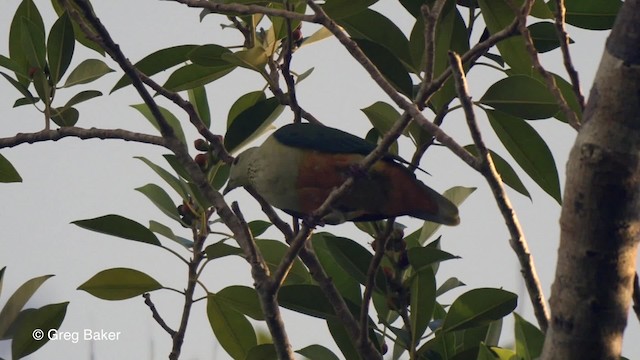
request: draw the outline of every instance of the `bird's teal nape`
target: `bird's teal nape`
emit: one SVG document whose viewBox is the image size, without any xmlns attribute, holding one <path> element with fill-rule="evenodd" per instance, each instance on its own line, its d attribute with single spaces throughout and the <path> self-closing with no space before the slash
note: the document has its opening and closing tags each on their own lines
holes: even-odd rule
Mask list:
<svg viewBox="0 0 640 360">
<path fill-rule="evenodd" d="M 332 191 L 353 175 L 354 166 L 375 148 L 375 144 L 340 130 L 319 125 L 303 123 L 287 125 L 277 130 L 259 147 L 251 148 L 238 155 L 232 165 L 225 194 L 236 187 L 251 185 L 267 202 L 291 215 L 304 218 L 320 207 Z M 399 162 L 399 158 L 390 154 L 377 161 L 366 174 L 355 174 L 353 187 L 334 204 L 331 212 L 322 220 L 328 224 L 337 224 L 347 221 L 371 221 L 406 215 L 446 225 L 457 225 L 460 221 L 457 207 L 450 201 L 417 179 L 415 175 Z"/>
</svg>

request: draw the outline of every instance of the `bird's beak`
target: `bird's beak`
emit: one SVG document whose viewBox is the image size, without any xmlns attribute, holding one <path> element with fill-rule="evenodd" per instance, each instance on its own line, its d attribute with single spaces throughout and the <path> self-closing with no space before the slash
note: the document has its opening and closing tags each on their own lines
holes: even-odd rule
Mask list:
<svg viewBox="0 0 640 360">
<path fill-rule="evenodd" d="M 235 187 L 230 186 L 230 184 L 228 184 L 223 191 L 222 194 L 225 195 L 235 188 Z"/>
</svg>

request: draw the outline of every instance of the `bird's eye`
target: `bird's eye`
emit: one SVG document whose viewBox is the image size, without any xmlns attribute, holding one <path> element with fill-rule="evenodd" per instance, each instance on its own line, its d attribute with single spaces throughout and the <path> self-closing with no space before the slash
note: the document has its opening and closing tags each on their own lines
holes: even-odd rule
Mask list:
<svg viewBox="0 0 640 360">
<path fill-rule="evenodd" d="M 232 164 L 235 165 L 237 165 L 239 161 L 240 156 L 236 156 L 238 157 L 234 157 L 236 158 L 234 159 Z"/>
</svg>

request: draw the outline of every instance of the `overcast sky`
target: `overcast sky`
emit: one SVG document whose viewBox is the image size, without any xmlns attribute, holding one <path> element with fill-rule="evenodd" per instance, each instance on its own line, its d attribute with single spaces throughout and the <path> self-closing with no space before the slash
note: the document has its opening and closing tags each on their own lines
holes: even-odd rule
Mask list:
<svg viewBox="0 0 640 360">
<path fill-rule="evenodd" d="M 71 301 L 61 331 L 80 331 L 87 329 L 123 332 L 120 340 L 109 342 L 51 342 L 28 359 L 61 358 L 88 358 L 93 348 L 96 360 L 117 358 L 134 359 L 166 358 L 171 345 L 168 335 L 153 321 L 141 298 L 112 302 L 100 300 L 75 288 L 99 271 L 113 267 L 129 267 L 145 271 L 165 285 L 181 289 L 186 282 L 186 268 L 177 259 L 161 249 L 90 232 L 71 225 L 71 221 L 116 213 L 146 224 L 153 219 L 172 226 L 174 231 L 188 238 L 188 232 L 177 226 L 134 189 L 152 182 L 164 186 L 160 178 L 133 156 L 144 156 L 163 166 L 162 148 L 119 141 L 66 139 L 0 150 L 17 167 L 25 182 L 17 184 L 0 184 L 0 266 L 7 265 L 0 303 L 23 282 L 38 275 L 55 274 L 37 293 L 30 306 L 37 307 L 53 302 Z M 457 185 L 479 187 L 461 208 L 462 225 L 441 229 L 443 249 L 463 258 L 443 264 L 437 277 L 439 284 L 453 275 L 469 285 L 447 294 L 440 302 L 448 302 L 465 291 L 479 287 L 499 287 L 521 294 L 519 311 L 533 322 L 529 301 L 522 288 L 517 261 L 508 243 L 508 234 L 484 179 L 446 150 L 433 146 L 420 164 L 433 176 L 418 175 L 438 192 Z M 297 87 L 300 104 L 324 123 L 364 137 L 371 125 L 360 110 L 377 101 L 391 102 L 339 44 L 331 39 L 300 49 L 294 56 L 293 70 L 300 73 L 314 66 L 314 73 Z M 232 30 L 220 31 L 219 17 L 209 16 L 200 24 L 197 11 L 168 1 L 111 1 L 93 1 L 97 13 L 127 56 L 134 61 L 158 49 L 181 44 L 204 44 L 237 45 L 241 38 Z M 517 169 L 533 200 L 508 190 L 530 245 L 547 298 L 554 274 L 559 231 L 560 206 Z M 155 130 L 130 105 L 142 102 L 130 87 L 78 106 L 81 127 L 121 128 L 155 134 Z M 224 133 L 229 106 L 242 94 L 262 89 L 265 82 L 249 70 L 238 69 L 207 88 L 215 133 Z M 43 129 L 43 117 L 31 107 L 11 108 L 19 94 L 5 81 L 0 81 L 0 138 Z M 571 48 L 585 94 L 591 86 L 607 33 L 581 31 L 569 26 L 570 34 L 577 42 Z M 181 359 L 227 359 L 227 355 L 215 345 L 202 302 L 195 305 Z M 234 283 L 251 284 L 248 265 L 239 257 L 229 257 L 208 265 L 203 282 L 214 292 Z M 570 127 L 555 120 L 530 121 L 548 143 L 556 160 L 562 186 L 567 155 L 576 134 Z M 335 349 L 323 321 L 295 315 L 285 309 L 287 327 L 295 350 L 316 342 Z M 152 293 L 156 306 L 171 326 L 177 323 L 183 300 L 175 293 Z M 4 0 L 0 6 L 0 54 L 8 55 L 7 41 L 11 19 L 19 0 Z M 468 76 L 472 96 L 477 100 L 500 73 L 480 67 Z M 443 128 L 462 145 L 471 143 L 461 110 L 448 115 Z M 381 0 L 374 8 L 383 11 L 395 8 L 392 18 L 403 31 L 409 32 L 413 20 L 394 0 Z M 240 190 L 230 194 L 229 201 L 238 200 L 248 219 L 266 219 L 255 202 Z M 632 315 L 623 354 L 631 359 L 640 357 L 640 350 L 631 345 L 640 332 L 637 320 Z M 325 230 L 348 236 L 366 246 L 369 238 L 349 224 L 324 228 Z M 118 71 L 82 89 L 96 89 L 107 93 L 122 73 L 110 59 L 104 60 Z M 506 159 L 510 159 L 482 116 L 478 113 L 487 144 Z M 48 30 L 55 18 L 49 1 L 36 0 Z M 542 58 L 551 70 L 565 76 L 559 56 L 555 52 Z M 85 58 L 100 56 L 77 45 L 72 67 Z M 0 357 L 10 358 L 9 342 L 0 342 Z M 416 230 L 421 222 L 402 217 L 398 221 Z M 62 104 L 81 87 L 59 92 Z M 286 110 L 275 125 L 286 124 L 293 116 Z M 503 331 L 503 340 L 512 339 L 511 321 Z M 318 28 L 305 23 L 302 33 L 309 35 Z M 410 157 L 410 145 L 404 142 L 400 153 Z M 189 141 L 195 139 L 195 131 L 185 125 Z M 282 239 L 274 230 L 265 237 Z M 186 117 L 176 109 L 178 116 L 186 122 Z"/>
</svg>

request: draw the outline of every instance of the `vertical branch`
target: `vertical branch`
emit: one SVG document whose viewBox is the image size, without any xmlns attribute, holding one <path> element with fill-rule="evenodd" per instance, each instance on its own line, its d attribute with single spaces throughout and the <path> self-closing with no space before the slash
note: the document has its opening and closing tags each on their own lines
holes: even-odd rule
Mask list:
<svg viewBox="0 0 640 360">
<path fill-rule="evenodd" d="M 555 20 L 556 33 L 557 33 L 559 39 L 561 51 L 562 52 L 564 65 L 571 81 L 573 91 L 579 103 L 581 110 L 584 110 L 585 104 L 585 98 L 581 91 L 580 86 L 579 76 L 573 64 L 569 50 L 569 38 L 565 26 L 565 21 L 566 9 L 564 0 L 555 0 L 556 5 Z"/>
<path fill-rule="evenodd" d="M 492 159 L 482 137 L 476 121 L 472 103 L 469 94 L 460 57 L 456 54 L 450 51 L 449 56 L 453 71 L 457 90 L 465 115 L 471 135 L 478 151 L 481 162 L 480 173 L 484 176 L 492 191 L 495 199 L 504 219 L 511 236 L 511 245 L 520 263 L 521 269 L 538 324 L 544 333 L 548 326 L 549 312 L 535 267 L 533 257 L 528 249 L 528 245 L 516 214 L 505 191 L 500 176 L 496 170 Z"/>
<path fill-rule="evenodd" d="M 561 110 L 566 117 L 569 123 L 574 129 L 578 130 L 581 124 L 576 114 L 569 106 L 566 100 L 557 85 L 554 76 L 545 69 L 542 65 L 539 58 L 538 53 L 534 45 L 530 32 L 527 27 L 527 17 L 533 4 L 533 1 L 529 0 L 520 9 L 515 11 L 518 24 L 518 28 L 522 36 L 525 41 L 525 45 L 531 59 L 534 67 L 544 78 L 548 88 L 556 100 Z"/>
<path fill-rule="evenodd" d="M 363 294 L 360 317 L 360 324 L 361 332 L 358 344 L 359 346 L 368 342 L 368 328 L 369 308 L 375 285 L 375 279 L 382 260 L 385 253 L 386 245 L 393 231 L 395 219 L 391 218 L 386 223 L 385 229 L 378 234 L 374 242 L 375 246 L 375 253 L 369 265 L 367 272 L 367 278 L 365 284 L 365 290 Z"/>
</svg>

